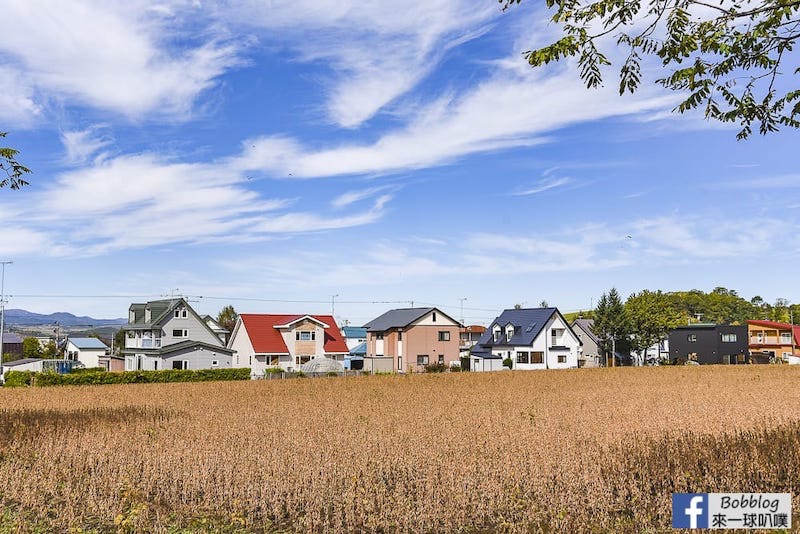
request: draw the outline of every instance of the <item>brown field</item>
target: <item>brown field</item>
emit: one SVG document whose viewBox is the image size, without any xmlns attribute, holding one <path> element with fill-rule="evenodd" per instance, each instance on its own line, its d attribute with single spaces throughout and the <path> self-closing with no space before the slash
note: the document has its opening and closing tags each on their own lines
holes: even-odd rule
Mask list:
<svg viewBox="0 0 800 534">
<path fill-rule="evenodd" d="M 796 526 L 800 518 L 800 366 L 724 366 L 362 377 L 181 384 L 156 384 L 0 390 L 0 531 L 244 532 L 285 531 L 364 532 L 661 532 L 670 530 L 670 494 L 674 491 L 792 491 Z"/>
</svg>

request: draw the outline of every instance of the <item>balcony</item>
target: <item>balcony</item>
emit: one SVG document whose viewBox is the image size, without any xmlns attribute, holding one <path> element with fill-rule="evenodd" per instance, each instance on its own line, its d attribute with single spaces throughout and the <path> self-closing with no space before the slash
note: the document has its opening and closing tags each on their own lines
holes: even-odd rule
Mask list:
<svg viewBox="0 0 800 534">
<path fill-rule="evenodd" d="M 791 337 L 765 336 L 751 336 L 749 340 L 749 345 L 791 345 L 792 343 Z"/>
</svg>

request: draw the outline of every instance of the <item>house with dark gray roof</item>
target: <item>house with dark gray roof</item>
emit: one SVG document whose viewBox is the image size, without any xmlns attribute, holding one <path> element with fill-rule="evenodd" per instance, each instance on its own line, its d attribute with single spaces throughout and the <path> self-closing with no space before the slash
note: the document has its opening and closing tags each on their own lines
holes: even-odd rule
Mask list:
<svg viewBox="0 0 800 534">
<path fill-rule="evenodd" d="M 471 353 L 471 360 L 511 360 L 512 369 L 527 370 L 577 368 L 581 341 L 557 308 L 549 308 L 506 309 L 491 323 Z M 486 363 L 473 361 L 474 364 Z"/>
<path fill-rule="evenodd" d="M 129 309 L 129 323 L 122 328 L 125 332 L 125 346 L 119 353 L 125 360 L 125 370 L 200 369 L 231 367 L 233 350 L 226 347 L 221 332 L 202 317 L 181 297 L 171 299 L 157 300 L 144 303 L 133 303 Z"/>
<path fill-rule="evenodd" d="M 395 309 L 388 311 L 364 325 L 367 332 L 367 349 L 364 361 L 364 369 L 373 372 L 406 372 L 423 371 L 428 364 L 442 364 L 450 366 L 459 362 L 459 335 L 460 323 L 437 308 L 433 307 Z"/>
<path fill-rule="evenodd" d="M 580 367 L 599 367 L 603 365 L 603 359 L 601 353 L 601 341 L 594 332 L 594 321 L 590 319 L 579 318 L 574 320 L 571 326 L 573 330 L 582 342 L 582 345 L 578 360 Z"/>
</svg>

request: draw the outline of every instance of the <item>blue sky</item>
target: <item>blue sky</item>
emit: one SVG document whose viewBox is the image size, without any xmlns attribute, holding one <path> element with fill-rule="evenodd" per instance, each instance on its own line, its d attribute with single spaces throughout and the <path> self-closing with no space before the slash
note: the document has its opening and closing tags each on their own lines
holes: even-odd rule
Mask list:
<svg viewBox="0 0 800 534">
<path fill-rule="evenodd" d="M 178 291 L 192 297 L 199 312 L 214 313 L 230 302 L 240 311 L 329 313 L 331 296 L 336 295 L 336 317 L 362 324 L 391 307 L 409 302 L 439 305 L 459 319 L 461 297 L 467 322 L 489 322 L 502 308 L 545 301 L 566 311 L 585 309 L 612 285 L 624 295 L 646 288 L 666 290 L 736 288 L 745 297 L 800 299 L 792 279 L 800 253 L 800 175 L 795 154 L 800 136 L 795 130 L 736 142 L 734 129 L 671 113 L 677 98 L 648 83 L 636 96 L 618 97 L 612 71 L 603 90 L 586 90 L 569 62 L 531 71 L 520 53 L 555 36 L 538 4 L 529 2 L 503 15 L 495 1 L 433 0 L 427 2 L 326 0 L 210 3 L 183 1 L 107 3 L 77 0 L 65 4 L 6 1 L 0 26 L 1 130 L 11 132 L 5 143 L 22 150 L 21 160 L 35 171 L 23 191 L 0 190 L 0 258 L 15 261 L 5 272 L 9 306 L 40 312 L 68 311 L 100 317 L 124 316 L 130 302 Z M 647 81 L 660 73 L 646 65 Z"/>
</svg>

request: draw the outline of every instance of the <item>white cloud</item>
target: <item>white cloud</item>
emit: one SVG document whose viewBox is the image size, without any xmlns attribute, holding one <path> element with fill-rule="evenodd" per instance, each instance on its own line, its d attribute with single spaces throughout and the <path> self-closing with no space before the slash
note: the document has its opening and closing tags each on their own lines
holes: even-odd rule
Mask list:
<svg viewBox="0 0 800 534">
<path fill-rule="evenodd" d="M 331 205 L 336 208 L 343 208 L 360 201 L 371 197 L 382 191 L 384 191 L 388 188 L 384 186 L 374 187 L 360 189 L 346 192 L 338 196 L 331 201 Z"/>
<path fill-rule="evenodd" d="M 99 132 L 98 126 L 84 130 L 68 131 L 62 133 L 61 137 L 66 153 L 66 163 L 72 165 L 85 163 L 91 156 L 111 143 L 111 139 Z"/>
<path fill-rule="evenodd" d="M 46 98 L 89 106 L 136 118 L 156 112 L 162 117 L 185 117 L 191 110 L 196 97 L 214 84 L 217 77 L 240 62 L 236 55 L 237 47 L 214 36 L 196 39 L 196 44 L 177 46 L 170 40 L 183 34 L 194 18 L 203 15 L 187 3 L 172 11 L 145 9 L 147 3 L 139 1 L 121 3 L 78 0 L 58 4 L 13 0 L 4 4 L 0 27 L 0 50 L 3 54 L 0 67 L 15 74 L 28 87 L 34 88 Z M 31 103 L 29 107 L 38 108 L 38 104 Z M 200 36 L 209 32 L 196 32 Z"/>
<path fill-rule="evenodd" d="M 749 179 L 728 181 L 717 184 L 720 188 L 741 189 L 760 189 L 765 188 L 769 189 L 780 188 L 800 188 L 800 174 L 787 174 L 777 176 L 761 177 Z"/>
</svg>

